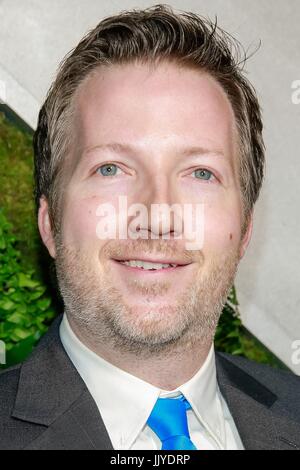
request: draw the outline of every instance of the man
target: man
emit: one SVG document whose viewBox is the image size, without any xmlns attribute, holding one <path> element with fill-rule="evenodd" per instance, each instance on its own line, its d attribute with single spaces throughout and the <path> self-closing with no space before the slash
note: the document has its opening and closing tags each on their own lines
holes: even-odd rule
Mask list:
<svg viewBox="0 0 300 470">
<path fill-rule="evenodd" d="M 207 20 L 191 13 L 177 14 L 169 7 L 159 5 L 146 10 L 135 10 L 105 19 L 87 35 L 65 59 L 41 109 L 34 143 L 38 221 L 41 237 L 55 263 L 59 288 L 65 304 L 64 315 L 56 320 L 29 360 L 1 374 L 0 449 L 161 449 L 165 450 L 246 449 L 300 449 L 300 379 L 296 376 L 214 351 L 213 340 L 218 321 L 241 259 L 250 241 L 254 206 L 260 191 L 264 169 L 264 150 L 260 109 L 255 92 L 243 74 L 239 57 L 234 57 L 231 51 L 238 47 L 232 38 Z M 166 224 L 162 214 L 149 216 L 157 205 L 178 208 Z M 191 219 L 197 222 L 196 245 L 185 229 Z M 108 238 L 104 236 L 103 215 L 108 210 L 107 223 L 113 221 Z M 143 213 L 134 227 L 134 208 L 137 203 Z M 192 208 L 189 218 L 181 211 L 181 232 L 177 217 L 181 208 Z M 127 207 L 120 207 L 120 196 Z"/>
</svg>

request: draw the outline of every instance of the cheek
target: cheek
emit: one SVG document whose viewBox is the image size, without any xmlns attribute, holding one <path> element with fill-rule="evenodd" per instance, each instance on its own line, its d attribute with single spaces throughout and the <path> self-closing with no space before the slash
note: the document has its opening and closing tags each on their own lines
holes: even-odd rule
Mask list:
<svg viewBox="0 0 300 470">
<path fill-rule="evenodd" d="M 204 219 L 204 249 L 211 250 L 215 252 L 222 252 L 236 248 L 239 246 L 241 235 L 241 222 L 240 213 L 238 210 L 230 211 L 224 209 L 220 211 L 213 210 L 209 211 L 207 209 Z"/>
<path fill-rule="evenodd" d="M 97 209 L 100 203 L 98 197 L 93 197 L 83 200 L 74 200 L 66 204 L 64 208 L 62 230 L 64 240 L 68 243 L 70 243 L 74 246 L 82 246 L 87 243 L 90 245 L 97 243 L 98 247 L 100 239 L 98 241 L 96 230 L 99 219 L 97 216 Z"/>
</svg>

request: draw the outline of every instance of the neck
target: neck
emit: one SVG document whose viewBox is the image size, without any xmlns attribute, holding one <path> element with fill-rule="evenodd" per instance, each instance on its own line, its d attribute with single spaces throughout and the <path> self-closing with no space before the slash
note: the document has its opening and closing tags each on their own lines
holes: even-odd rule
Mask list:
<svg viewBox="0 0 300 470">
<path fill-rule="evenodd" d="M 130 374 L 139 378 L 162 390 L 169 391 L 174 390 L 192 378 L 203 365 L 209 353 L 212 344 L 212 340 L 193 342 L 187 342 L 180 344 L 174 345 L 173 349 L 165 353 L 144 357 L 140 355 L 135 354 L 118 350 L 108 343 L 96 342 L 75 325 L 72 320 L 69 322 L 73 331 L 78 338 L 84 345 L 106 361 Z"/>
</svg>

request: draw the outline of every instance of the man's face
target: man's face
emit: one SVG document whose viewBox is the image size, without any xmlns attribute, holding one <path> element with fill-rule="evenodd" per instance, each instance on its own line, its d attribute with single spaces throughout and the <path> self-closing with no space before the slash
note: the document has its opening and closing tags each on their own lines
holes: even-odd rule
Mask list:
<svg viewBox="0 0 300 470">
<path fill-rule="evenodd" d="M 65 164 L 61 229 L 51 253 L 55 256 L 59 283 L 70 322 L 101 341 L 112 341 L 118 349 L 152 353 L 167 349 L 177 344 L 212 339 L 221 310 L 233 281 L 237 266 L 249 240 L 249 233 L 242 239 L 242 207 L 238 173 L 237 136 L 232 108 L 222 89 L 210 75 L 164 62 L 152 71 L 147 65 L 123 65 L 100 69 L 86 80 L 79 90 L 76 101 L 75 145 Z M 151 225 L 150 217 L 141 224 L 138 239 L 100 239 L 96 232 L 100 218 L 97 209 L 105 203 L 112 204 L 118 216 L 120 195 L 126 196 L 127 206 L 137 203 L 143 204 L 150 212 L 153 204 L 203 205 L 203 245 L 198 250 L 188 250 L 183 232 L 181 239 L 174 239 L 174 225 L 170 227 L 169 239 L 162 239 L 163 230 L 159 223 Z M 146 270 L 125 265 L 119 260 L 147 260 L 184 265 L 170 269 Z M 99 147 L 113 143 L 124 144 L 104 149 Z M 185 150 L 196 147 L 203 149 L 192 153 Z M 40 212 L 47 213 L 47 206 L 42 206 Z"/>
</svg>

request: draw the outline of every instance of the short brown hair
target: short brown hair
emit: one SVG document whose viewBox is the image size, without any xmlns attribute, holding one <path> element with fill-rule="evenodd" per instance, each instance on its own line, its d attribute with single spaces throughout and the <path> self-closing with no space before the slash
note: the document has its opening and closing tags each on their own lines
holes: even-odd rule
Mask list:
<svg viewBox="0 0 300 470">
<path fill-rule="evenodd" d="M 254 89 L 242 71 L 247 58 L 239 42 L 219 27 L 217 23 L 190 12 L 176 12 L 168 5 L 156 5 L 146 9 L 133 9 L 104 19 L 93 29 L 86 34 L 77 46 L 61 62 L 56 79 L 51 86 L 39 114 L 38 124 L 34 137 L 35 177 L 35 193 L 37 208 L 42 194 L 48 199 L 50 216 L 54 231 L 58 230 L 57 221 L 59 211 L 60 178 L 64 156 L 69 152 L 72 136 L 72 105 L 76 91 L 85 78 L 100 65 L 125 64 L 136 62 L 155 63 L 160 60 L 167 59 L 184 66 L 191 67 L 207 72 L 221 84 L 230 101 L 235 115 L 239 137 L 240 160 L 239 165 L 241 190 L 245 217 L 249 215 L 258 197 L 264 175 L 265 151 L 262 133 L 263 129 L 260 106 Z"/>
</svg>

